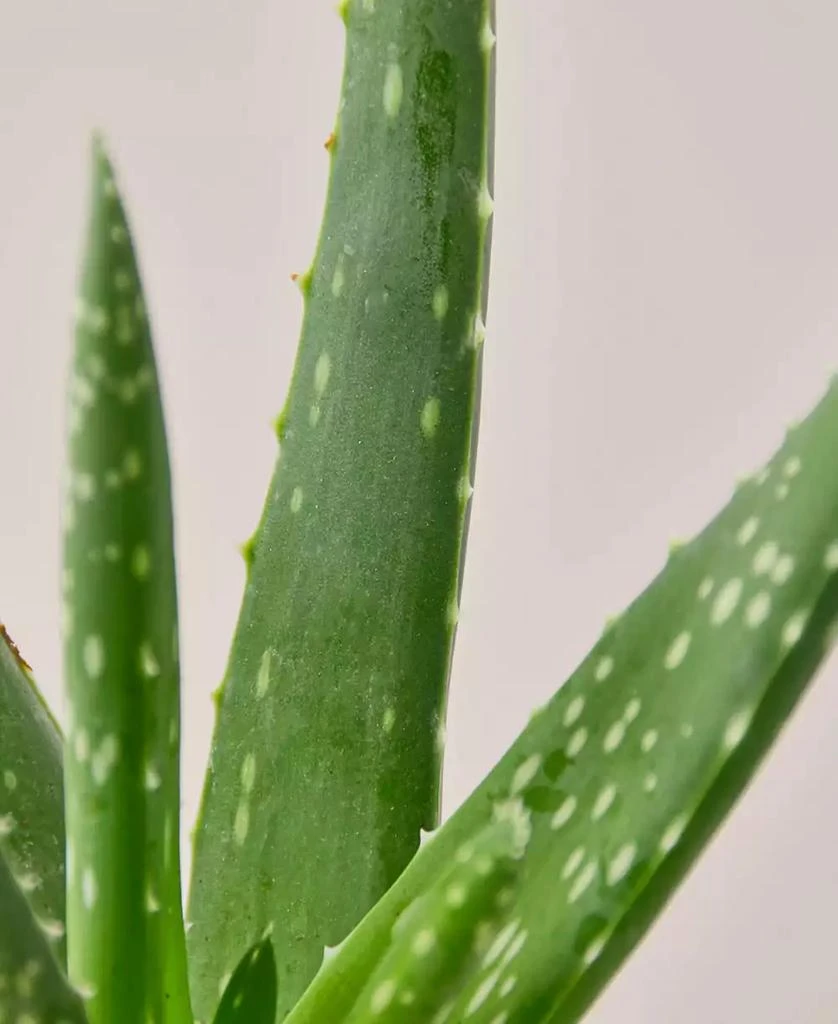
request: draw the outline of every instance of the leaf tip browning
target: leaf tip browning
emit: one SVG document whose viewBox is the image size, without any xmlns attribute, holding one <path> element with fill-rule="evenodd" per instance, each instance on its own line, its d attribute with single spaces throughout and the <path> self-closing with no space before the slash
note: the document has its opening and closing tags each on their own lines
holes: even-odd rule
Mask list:
<svg viewBox="0 0 838 1024">
<path fill-rule="evenodd" d="M 18 647 L 12 639 L 3 623 L 0 621 L 0 637 L 7 645 L 19 666 L 28 674 L 31 674 L 32 668 L 22 656 Z"/>
<path fill-rule="evenodd" d="M 304 298 L 308 297 L 311 289 L 312 277 L 312 270 L 310 269 L 302 273 L 296 272 L 291 273 L 290 278 L 292 282 L 296 284 L 300 292 Z"/>
</svg>

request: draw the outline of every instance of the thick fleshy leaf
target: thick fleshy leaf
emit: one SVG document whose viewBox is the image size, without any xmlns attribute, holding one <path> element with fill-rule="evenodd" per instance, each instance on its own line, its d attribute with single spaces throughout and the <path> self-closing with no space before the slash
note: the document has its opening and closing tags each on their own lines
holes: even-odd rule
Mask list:
<svg viewBox="0 0 838 1024">
<path fill-rule="evenodd" d="M 277 994 L 277 974 L 272 944 L 269 937 L 256 944 L 244 957 L 226 985 L 212 1024 L 273 1024 L 276 1012 Z"/>
<path fill-rule="evenodd" d="M 68 843 L 73 855 L 68 881 L 68 957 L 71 980 L 87 993 L 91 1024 L 191 1021 L 187 984 L 179 870 L 179 685 L 176 594 L 168 456 L 158 384 L 145 305 L 128 225 L 108 159 L 98 139 L 94 145 L 92 213 L 77 313 L 76 345 L 71 386 L 68 494 L 65 515 L 65 649 L 70 721 L 65 762 Z"/>
<path fill-rule="evenodd" d="M 415 852 L 420 832 L 437 820 L 441 729 L 455 625 L 471 474 L 491 204 L 489 189 L 492 47 L 488 0 L 417 0 L 407 4 L 354 0 L 342 6 L 347 26 L 347 53 L 339 120 L 329 145 L 333 167 L 321 237 L 312 268 L 301 280 L 306 308 L 293 382 L 278 426 L 282 452 L 259 527 L 246 553 L 250 562 L 245 597 L 225 681 L 195 844 L 188 936 L 196 1014 L 207 1017 L 217 1001 L 218 983 L 270 924 L 277 960 L 281 1020 L 317 969 L 324 945 L 336 945 L 398 876 Z"/>
<path fill-rule="evenodd" d="M 65 963 L 65 917 L 64 820 L 61 734 L 35 684 L 29 667 L 4 629 L 0 625 L 0 851 L 11 875 L 24 893 L 59 963 Z M 0 948 L 16 939 L 14 930 L 0 913 Z"/>
<path fill-rule="evenodd" d="M 61 733 L 36 687 L 29 668 L 4 629 L 0 625 L 0 1021 L 65 1021 L 69 1024 L 82 1024 L 85 1018 L 81 1001 L 64 976 L 65 948 L 64 909 L 65 905 L 63 789 L 61 764 L 62 746 Z"/>
<path fill-rule="evenodd" d="M 388 1021 L 412 1021 L 410 1002 L 401 1007 L 408 975 L 410 993 L 434 982 L 417 948 L 411 961 L 381 972 L 399 942 L 394 924 L 408 907 L 415 929 L 423 926 L 421 902 L 457 858 L 472 861 L 474 842 L 499 804 L 518 799 L 530 818 L 531 836 L 511 882 L 503 889 L 480 937 L 483 954 L 433 1021 L 475 1024 L 567 1024 L 577 1021 L 645 932 L 748 783 L 834 640 L 838 606 L 838 478 L 833 457 L 838 439 L 838 386 L 834 382 L 812 414 L 791 432 L 767 466 L 738 488 L 728 506 L 693 540 L 673 552 L 664 570 L 603 636 L 551 702 L 541 710 L 488 778 L 417 856 L 402 877 L 323 968 L 288 1023 L 367 1021 L 375 991 L 368 988 L 373 977 L 387 998 Z"/>
<path fill-rule="evenodd" d="M 395 923 L 392 944 L 368 981 L 348 1018 L 349 1024 L 390 1024 L 396 1022 L 423 1024 L 449 1009 L 485 954 L 487 938 L 493 940 L 517 867 L 531 837 L 530 816 L 519 799 L 496 805 L 494 817 L 439 878 Z"/>
<path fill-rule="evenodd" d="M 57 963 L 52 947 L 52 938 L 34 914 L 29 904 L 29 895 L 12 875 L 4 856 L 0 856 L 0 978 L 0 1021 L 16 1024 L 42 1021 L 54 1024 L 85 1024 L 85 1016 L 81 998 L 72 988 Z"/>
</svg>

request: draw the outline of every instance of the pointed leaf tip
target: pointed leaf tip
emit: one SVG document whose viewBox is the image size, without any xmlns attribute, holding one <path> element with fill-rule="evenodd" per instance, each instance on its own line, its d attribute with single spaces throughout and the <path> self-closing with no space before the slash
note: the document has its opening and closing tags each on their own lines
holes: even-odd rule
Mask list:
<svg viewBox="0 0 838 1024">
<path fill-rule="evenodd" d="M 277 975 L 273 947 L 268 930 L 263 938 L 248 951 L 239 963 L 226 986 L 213 1020 L 213 1024 L 273 1024 L 277 1001 Z"/>
<path fill-rule="evenodd" d="M 68 701 L 73 721 L 65 754 L 67 832 L 80 868 L 68 881 L 67 919 L 69 976 L 77 987 L 89 987 L 88 1016 L 92 1024 L 118 1018 L 122 1024 L 153 1018 L 169 1024 L 189 1013 L 178 857 L 179 668 L 177 650 L 177 604 L 169 466 L 161 397 L 141 277 L 127 216 L 101 135 L 93 138 L 90 209 L 77 303 L 74 352 L 69 383 L 68 491 L 64 535 L 65 578 L 74 580 L 72 593 L 66 593 L 65 660 Z M 126 887 L 121 879 L 130 875 L 144 881 L 140 886 Z"/>
</svg>

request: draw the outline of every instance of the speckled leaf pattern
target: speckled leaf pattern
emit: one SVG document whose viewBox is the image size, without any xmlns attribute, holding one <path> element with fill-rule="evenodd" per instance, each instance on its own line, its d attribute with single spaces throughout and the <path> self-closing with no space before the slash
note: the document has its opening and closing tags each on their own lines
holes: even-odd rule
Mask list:
<svg viewBox="0 0 838 1024">
<path fill-rule="evenodd" d="M 513 800 L 497 804 L 493 818 L 467 847 L 467 856 L 456 857 L 433 885 L 411 905 L 394 926 L 392 944 L 367 983 L 348 1018 L 349 1024 L 404 1022 L 423 1024 L 453 1004 L 464 984 L 479 965 L 480 947 L 486 935 L 494 933 L 518 865 L 531 836 L 530 817 L 520 801 Z"/>
<path fill-rule="evenodd" d="M 84 1020 L 81 1005 L 62 973 L 65 961 L 64 826 L 61 735 L 37 689 L 28 668 L 5 631 L 0 626 L 0 1022 L 25 1019 L 77 1022 Z"/>
<path fill-rule="evenodd" d="M 92 213 L 77 312 L 76 341 L 70 393 L 70 445 L 65 516 L 65 647 L 68 694 L 68 733 L 65 763 L 68 846 L 68 959 L 71 980 L 85 994 L 91 1024 L 190 1021 L 179 873 L 179 683 L 176 594 L 168 456 L 158 384 L 146 311 L 128 226 L 110 164 L 98 139 L 93 146 Z"/>
<path fill-rule="evenodd" d="M 64 821 L 61 735 L 35 685 L 28 668 L 5 631 L 0 631 L 0 850 L 12 874 L 26 894 L 35 915 L 42 924 L 59 963 L 65 962 L 64 929 L 65 886 L 64 863 Z M 5 921 L 0 915 L 0 937 L 5 933 Z"/>
<path fill-rule="evenodd" d="M 54 1024 L 85 1024 L 85 1016 L 81 998 L 69 984 L 55 957 L 51 939 L 33 913 L 28 901 L 29 895 L 14 878 L 4 857 L 0 856 L 0 964 L 0 1023 L 5 1024 L 33 1024 L 39 1022 Z"/>
<path fill-rule="evenodd" d="M 421 850 L 403 876 L 327 963 L 289 1020 L 289 1024 L 370 1020 L 377 993 L 366 989 L 374 976 L 387 1021 L 412 1021 L 411 1001 L 424 984 L 418 949 L 383 977 L 379 968 L 398 943 L 392 924 L 444 875 L 453 860 L 474 858 L 473 841 L 498 805 L 517 800 L 531 822 L 531 836 L 511 882 L 505 887 L 478 940 L 481 958 L 452 1003 L 441 1007 L 434 1024 L 569 1024 L 579 1018 L 644 933 L 739 796 L 834 641 L 838 602 L 838 483 L 834 457 L 838 434 L 838 387 L 834 382 L 809 418 L 789 431 L 783 446 L 764 468 L 740 485 L 728 505 L 696 539 L 673 550 L 663 571 L 630 607 L 608 627 L 592 651 L 462 808 Z"/>
<path fill-rule="evenodd" d="M 246 593 L 227 671 L 195 845 L 188 937 L 196 1014 L 208 1019 L 217 1001 L 219 982 L 270 924 L 277 958 L 280 1020 L 317 970 L 324 946 L 338 943 L 403 870 L 416 850 L 420 831 L 437 821 L 441 737 L 470 493 L 491 210 L 490 177 L 493 42 L 489 0 L 417 0 L 404 4 L 353 0 L 342 6 L 347 28 L 347 54 L 339 116 L 329 147 L 333 167 L 322 232 L 313 265 L 300 279 L 306 307 L 291 391 L 278 425 L 282 453 L 248 557 Z"/>
<path fill-rule="evenodd" d="M 277 994 L 277 976 L 275 960 L 271 942 L 269 936 L 255 945 L 244 957 L 227 983 L 212 1024 L 273 1024 L 276 1012 Z"/>
</svg>

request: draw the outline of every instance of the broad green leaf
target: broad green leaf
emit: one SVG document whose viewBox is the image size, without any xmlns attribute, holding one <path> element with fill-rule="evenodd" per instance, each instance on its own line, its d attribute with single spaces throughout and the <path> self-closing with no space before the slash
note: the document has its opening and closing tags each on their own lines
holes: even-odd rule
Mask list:
<svg viewBox="0 0 838 1024">
<path fill-rule="evenodd" d="M 485 781 L 416 857 L 408 869 L 326 965 L 288 1020 L 288 1024 L 379 1020 L 374 1008 L 386 1001 L 388 1022 L 413 1021 L 410 995 L 435 982 L 419 951 L 385 970 L 399 944 L 396 922 L 407 909 L 414 928 L 434 927 L 421 910 L 422 901 L 456 861 L 473 862 L 475 842 L 497 807 L 516 799 L 529 818 L 531 835 L 513 878 L 499 895 L 479 937 L 480 958 L 433 1020 L 435 1024 L 567 1024 L 577 1021 L 646 931 L 748 783 L 834 641 L 838 614 L 838 478 L 833 457 L 838 439 L 838 386 L 834 383 L 809 417 L 791 432 L 767 466 L 739 487 L 728 505 L 696 539 L 673 551 L 665 569 L 606 632 L 567 682 L 539 713 Z M 435 931 L 441 957 L 447 948 L 443 935 Z"/>
<path fill-rule="evenodd" d="M 455 625 L 471 476 L 488 251 L 492 42 L 487 0 L 417 0 L 409 4 L 346 2 L 347 50 L 340 113 L 330 145 L 332 172 L 321 237 L 312 268 L 301 280 L 306 310 L 291 389 L 278 425 L 282 452 L 260 523 L 250 546 L 246 592 L 224 684 L 194 851 L 188 942 L 196 1014 L 206 1019 L 216 1004 L 219 981 L 270 925 L 279 975 L 278 1020 L 286 1014 L 317 969 L 324 945 L 336 945 L 395 880 L 414 854 L 421 831 L 437 821 L 441 734 Z"/>
</svg>

